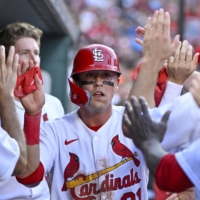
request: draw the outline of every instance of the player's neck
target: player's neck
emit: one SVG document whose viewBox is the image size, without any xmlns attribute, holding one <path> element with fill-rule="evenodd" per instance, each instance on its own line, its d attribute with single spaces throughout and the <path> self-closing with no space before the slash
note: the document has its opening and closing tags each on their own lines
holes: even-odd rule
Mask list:
<svg viewBox="0 0 200 200">
<path fill-rule="evenodd" d="M 105 124 L 112 114 L 112 109 L 109 109 L 105 111 L 101 112 L 92 113 L 87 111 L 83 108 L 82 108 L 78 110 L 78 114 L 79 116 L 86 125 L 90 127 L 99 126 L 101 126 Z"/>
</svg>

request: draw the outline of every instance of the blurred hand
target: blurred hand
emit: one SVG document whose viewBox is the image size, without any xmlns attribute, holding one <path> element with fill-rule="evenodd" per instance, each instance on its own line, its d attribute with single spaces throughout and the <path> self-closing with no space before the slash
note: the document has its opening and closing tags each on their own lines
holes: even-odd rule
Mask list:
<svg viewBox="0 0 200 200">
<path fill-rule="evenodd" d="M 185 40 L 184 39 L 183 43 L 179 42 L 179 45 L 175 53 L 173 58 L 172 56 L 168 59 L 167 63 L 167 67 L 166 68 L 168 76 L 168 80 L 170 81 L 178 84 L 183 85 L 185 81 L 195 70 L 197 65 L 199 52 L 198 54 L 197 52 L 192 59 L 192 46 L 187 44 L 189 43 Z"/>
<path fill-rule="evenodd" d="M 179 44 L 179 35 L 175 36 L 175 37 L 172 43 L 171 44 L 170 29 L 170 16 L 168 12 L 164 12 L 164 11 L 165 10 L 161 9 L 159 11 L 155 11 L 153 18 L 148 18 L 145 30 L 145 32 L 143 44 L 143 49 L 144 59 L 150 60 L 148 59 L 158 60 L 159 62 L 163 62 L 171 56 L 176 50 Z"/>
<path fill-rule="evenodd" d="M 0 46 L 0 96 L 4 98 L 6 101 L 6 96 L 13 96 L 13 92 L 16 82 L 17 76 L 17 72 L 19 56 L 13 52 L 15 52 L 15 50 L 14 46 L 13 46 L 10 47 L 7 59 L 6 58 L 5 52 L 5 48 L 4 46 Z"/>
<path fill-rule="evenodd" d="M 122 128 L 124 132 L 125 136 L 129 137 L 129 138 L 133 139 L 135 145 L 139 148 L 141 148 L 141 147 L 145 141 L 152 140 L 156 139 L 154 140 L 162 141 L 163 138 L 166 130 L 167 124 L 168 118 L 169 120 L 170 111 L 167 111 L 163 116 L 161 122 L 156 122 L 153 120 L 151 118 L 148 111 L 148 108 L 146 100 L 142 97 L 139 98 L 139 103 L 136 97 L 132 96 L 130 100 L 130 102 L 126 102 L 125 105 L 125 112 L 123 118 L 123 124 Z"/>
<path fill-rule="evenodd" d="M 27 113 L 31 115 L 34 115 L 40 112 L 45 102 L 45 95 L 42 87 L 41 82 L 37 74 L 36 74 L 34 78 L 34 81 L 37 88 L 35 91 L 22 98 L 20 98 L 20 100 Z"/>
<path fill-rule="evenodd" d="M 194 191 L 193 188 L 190 188 L 180 193 L 175 193 L 171 195 L 171 196 L 166 199 L 167 200 L 193 200 L 195 199 L 194 195 Z"/>
</svg>

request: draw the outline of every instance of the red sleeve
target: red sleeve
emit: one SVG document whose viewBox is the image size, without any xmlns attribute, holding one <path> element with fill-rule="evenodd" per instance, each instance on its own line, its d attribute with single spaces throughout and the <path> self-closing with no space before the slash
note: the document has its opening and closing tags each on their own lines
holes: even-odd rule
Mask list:
<svg viewBox="0 0 200 200">
<path fill-rule="evenodd" d="M 157 81 L 155 89 L 155 93 L 154 95 L 156 107 L 158 107 L 160 103 L 166 88 L 167 84 L 168 75 L 165 67 L 163 67 L 160 71 L 157 78 Z M 138 75 L 140 71 L 140 69 L 142 65 L 142 64 L 141 62 L 133 72 L 132 79 L 135 81 L 136 80 Z"/>
<path fill-rule="evenodd" d="M 155 180 L 158 187 L 162 190 L 168 191 L 171 192 L 181 192 L 193 186 L 192 182 L 191 182 L 182 169 L 177 162 L 174 154 L 169 154 L 165 156 L 164 156 L 159 163 L 155 173 Z"/>
<path fill-rule="evenodd" d="M 23 178 L 20 178 L 16 176 L 17 181 L 22 184 L 27 186 L 29 185 L 33 185 L 35 186 L 39 184 L 39 181 L 40 183 L 43 179 L 44 175 L 44 168 L 41 162 L 40 163 L 37 169 L 31 174 L 27 177 Z"/>
</svg>

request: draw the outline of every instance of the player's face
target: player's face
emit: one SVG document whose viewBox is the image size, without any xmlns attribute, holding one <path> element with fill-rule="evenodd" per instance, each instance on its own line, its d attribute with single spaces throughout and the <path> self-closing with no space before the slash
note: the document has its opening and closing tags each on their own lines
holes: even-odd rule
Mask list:
<svg viewBox="0 0 200 200">
<path fill-rule="evenodd" d="M 30 60 L 34 61 L 33 62 L 33 66 L 40 66 L 39 48 L 39 47 L 36 41 L 32 38 L 25 37 L 17 40 L 15 44 L 15 51 L 19 56 L 19 64 L 25 68 L 26 68 L 26 71 L 30 69 Z"/>
<path fill-rule="evenodd" d="M 104 109 L 112 105 L 112 100 L 114 93 L 118 91 L 119 79 L 116 72 L 109 71 L 103 70 L 100 70 L 96 71 L 92 71 L 86 72 L 79 74 L 79 79 L 80 87 L 88 91 L 91 95 L 91 99 L 88 105 L 94 108 Z"/>
</svg>

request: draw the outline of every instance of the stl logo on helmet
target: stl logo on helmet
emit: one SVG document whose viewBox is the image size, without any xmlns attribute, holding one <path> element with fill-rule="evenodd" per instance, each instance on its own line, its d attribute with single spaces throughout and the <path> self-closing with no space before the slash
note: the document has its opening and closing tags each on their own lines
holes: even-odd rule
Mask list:
<svg viewBox="0 0 200 200">
<path fill-rule="evenodd" d="M 96 47 L 93 51 L 93 55 L 94 61 L 104 61 L 104 55 L 102 54 L 102 50 L 98 50 Z"/>
</svg>

